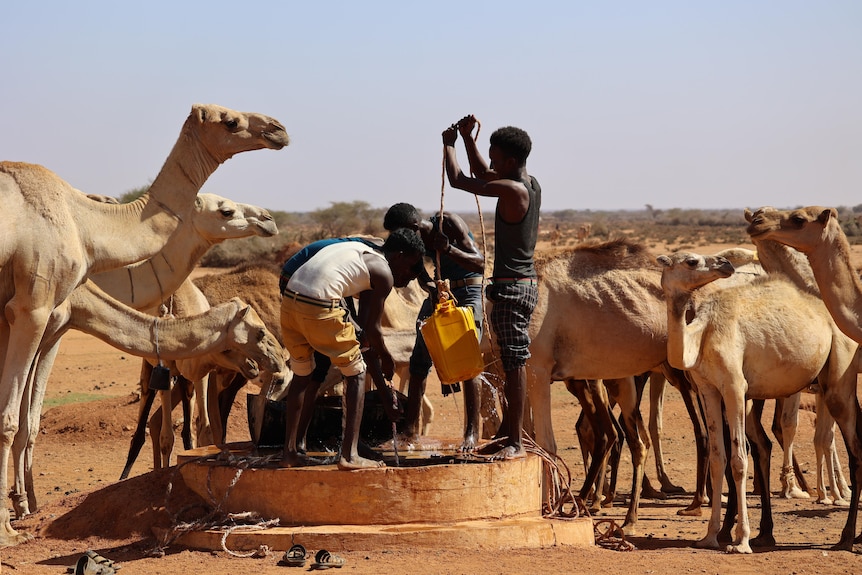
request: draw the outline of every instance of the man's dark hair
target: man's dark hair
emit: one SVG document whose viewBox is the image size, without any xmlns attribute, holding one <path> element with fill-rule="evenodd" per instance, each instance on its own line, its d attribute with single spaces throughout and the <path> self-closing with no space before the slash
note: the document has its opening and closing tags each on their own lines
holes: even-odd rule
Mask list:
<svg viewBox="0 0 862 575">
<path fill-rule="evenodd" d="M 516 159 L 522 166 L 526 161 L 531 151 L 532 143 L 530 138 L 526 131 L 512 126 L 506 126 L 495 130 L 491 135 L 489 140 L 491 145 L 497 147 L 503 151 L 506 155 Z"/>
<path fill-rule="evenodd" d="M 421 217 L 417 209 L 410 203 L 397 203 L 391 206 L 384 216 L 383 225 L 386 230 L 391 231 L 404 227 L 409 227 L 420 220 Z"/>
<path fill-rule="evenodd" d="M 412 254 L 424 254 L 425 247 L 417 232 L 407 228 L 398 228 L 390 232 L 382 248 L 383 253 L 402 252 Z"/>
</svg>

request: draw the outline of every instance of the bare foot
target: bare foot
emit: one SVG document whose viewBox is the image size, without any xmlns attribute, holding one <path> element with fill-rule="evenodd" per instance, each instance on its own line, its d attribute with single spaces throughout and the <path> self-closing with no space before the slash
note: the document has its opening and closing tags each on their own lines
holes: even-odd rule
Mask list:
<svg viewBox="0 0 862 575">
<path fill-rule="evenodd" d="M 343 457 L 340 458 L 337 465 L 340 470 L 352 470 L 370 468 L 380 468 L 387 467 L 383 461 L 376 461 L 362 457 L 357 456 L 349 460 L 348 460 Z"/>
<path fill-rule="evenodd" d="M 456 450 L 460 453 L 471 453 L 475 451 L 477 444 L 477 439 L 475 434 L 469 434 L 465 436 L 461 446 Z"/>
<path fill-rule="evenodd" d="M 526 451 L 522 448 L 518 449 L 513 446 L 506 446 L 490 456 L 490 460 L 511 460 L 525 458 L 526 456 Z"/>
</svg>

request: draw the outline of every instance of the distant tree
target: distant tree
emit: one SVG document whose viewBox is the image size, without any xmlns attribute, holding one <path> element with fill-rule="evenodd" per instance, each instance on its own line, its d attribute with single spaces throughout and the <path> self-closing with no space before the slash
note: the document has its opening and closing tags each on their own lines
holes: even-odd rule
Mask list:
<svg viewBox="0 0 862 575">
<path fill-rule="evenodd" d="M 316 210 L 310 213 L 311 218 L 320 226 L 322 237 L 336 237 L 359 233 L 379 235 L 382 225 L 383 209 L 373 208 L 366 201 L 354 201 L 352 202 L 331 202 L 330 207 Z"/>
<path fill-rule="evenodd" d="M 129 203 L 134 201 L 147 192 L 150 188 L 152 182 L 149 184 L 130 190 L 123 194 L 119 198 L 119 203 Z"/>
</svg>

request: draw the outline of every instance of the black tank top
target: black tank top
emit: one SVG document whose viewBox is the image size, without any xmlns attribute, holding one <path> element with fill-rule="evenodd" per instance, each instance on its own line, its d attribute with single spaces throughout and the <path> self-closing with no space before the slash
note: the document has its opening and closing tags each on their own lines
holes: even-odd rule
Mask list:
<svg viewBox="0 0 862 575">
<path fill-rule="evenodd" d="M 530 198 L 528 209 L 520 222 L 514 223 L 509 223 L 503 220 L 499 212 L 499 206 L 495 214 L 495 256 L 493 278 L 536 278 L 536 273 L 533 260 L 535 246 L 537 241 L 539 217 L 541 204 L 541 189 L 536 179 L 530 175 L 529 180 L 523 181 Z"/>
</svg>

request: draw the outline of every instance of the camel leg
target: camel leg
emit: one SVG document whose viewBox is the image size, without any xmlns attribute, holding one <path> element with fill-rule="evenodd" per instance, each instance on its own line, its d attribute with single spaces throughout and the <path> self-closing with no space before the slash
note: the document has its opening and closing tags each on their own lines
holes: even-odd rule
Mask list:
<svg viewBox="0 0 862 575">
<path fill-rule="evenodd" d="M 0 388 L 0 402 L 2 406 L 0 436 L 0 496 L 6 497 L 10 491 L 9 472 L 9 461 L 14 440 L 19 428 L 21 405 L 34 362 L 53 308 L 51 302 L 64 299 L 66 295 L 53 293 L 44 278 L 50 276 L 42 270 L 20 270 L 25 285 L 16 286 L 16 295 L 10 298 L 4 309 L 4 316 L 0 323 L 0 349 L 5 350 Z M 19 544 L 34 538 L 30 533 L 16 531 L 11 524 L 11 513 L 5 504 L 0 506 L 0 548 Z M 12 266 L 7 266 L 2 272 L 12 273 Z M 17 294 L 28 294 L 22 297 Z"/>
<path fill-rule="evenodd" d="M 600 474 L 607 464 L 613 446 L 618 440 L 611 416 L 604 386 L 599 381 L 573 380 L 566 380 L 567 389 L 577 397 L 591 424 L 594 436 L 594 443 L 591 456 L 591 462 L 579 495 L 582 499 L 587 500 L 588 494 L 595 489 L 596 496 L 593 506 L 597 512 L 601 492 L 597 487 Z"/>
<path fill-rule="evenodd" d="M 759 478 L 759 482 L 762 487 L 760 495 L 761 508 L 760 534 L 751 540 L 750 544 L 756 547 L 775 546 L 773 516 L 771 507 L 770 478 L 770 466 L 772 447 L 772 443 L 769 439 L 762 424 L 762 402 L 759 409 L 749 407 L 746 417 L 746 435 L 749 440 L 752 458 L 755 464 L 755 476 Z M 744 497 L 744 492 L 740 492 L 739 496 Z M 754 402 L 748 401 L 749 406 Z"/>
<path fill-rule="evenodd" d="M 208 396 L 209 394 L 209 383 L 210 375 L 194 381 L 194 387 L 196 418 L 196 444 L 199 446 L 211 445 L 215 443 L 215 435 L 208 408 L 209 404 Z"/>
<path fill-rule="evenodd" d="M 228 418 L 234 402 L 238 393 L 245 385 L 248 381 L 240 374 L 235 374 L 231 381 L 217 394 L 217 401 L 219 417 L 217 418 L 221 427 L 221 435 L 220 442 L 223 444 L 226 440 L 226 435 Z"/>
<path fill-rule="evenodd" d="M 623 526 L 623 534 L 630 536 L 636 534 L 641 487 L 648 447 L 642 439 L 641 432 L 645 427 L 639 407 L 639 395 L 635 379 L 630 377 L 613 381 L 618 391 L 615 395 L 621 411 L 622 427 L 630 449 L 633 468 L 631 495 L 629 506 Z"/>
<path fill-rule="evenodd" d="M 39 353 L 25 395 L 29 400 L 22 402 L 19 421 L 25 422 L 27 426 L 21 425 L 13 443 L 14 464 L 16 476 L 13 491 L 13 503 L 17 493 L 20 507 L 14 507 L 18 518 L 34 512 L 38 509 L 33 477 L 33 466 L 35 443 L 38 436 L 43 403 L 49 377 L 59 349 L 59 338 L 50 347 Z M 26 495 L 26 500 L 22 497 Z"/>
<path fill-rule="evenodd" d="M 822 392 L 815 395 L 816 409 L 814 444 L 817 463 L 817 503 L 846 507 L 850 504 L 846 501 L 850 496 L 850 491 L 843 473 L 841 463 L 838 457 L 835 440 L 835 422 L 824 402 Z M 828 489 L 824 480 L 824 473 L 829 483 Z"/>
<path fill-rule="evenodd" d="M 120 480 L 126 479 L 129 475 L 132 467 L 140 452 L 145 442 L 147 421 L 149 417 L 149 414 L 155 399 L 155 393 L 148 389 L 142 389 L 141 406 L 139 410 L 136 428 L 132 438 L 125 466 L 120 476 Z M 150 364 L 144 360 L 143 364 L 151 368 Z"/>
<path fill-rule="evenodd" d="M 677 494 L 685 492 L 684 488 L 673 484 L 666 472 L 661 439 L 663 427 L 663 406 L 666 378 L 659 370 L 651 373 L 649 378 L 650 388 L 649 433 L 654 454 L 657 477 L 663 494 Z M 646 484 L 646 474 L 644 480 Z"/>
<path fill-rule="evenodd" d="M 693 433 L 695 438 L 696 458 L 696 484 L 692 502 L 686 508 L 678 510 L 677 514 L 681 516 L 701 516 L 701 507 L 710 503 L 710 498 L 707 492 L 707 469 L 712 467 L 709 460 L 708 435 L 703 412 L 700 401 L 694 387 L 683 372 L 663 365 L 662 372 L 670 383 L 679 390 L 688 414 L 693 426 Z"/>
<path fill-rule="evenodd" d="M 608 405 L 608 419 L 613 426 L 615 435 L 619 439 L 613 443 L 610 454 L 603 465 L 599 476 L 600 480 L 600 491 L 603 495 L 601 507 L 612 507 L 616 498 L 617 488 L 617 482 L 622 450 L 622 446 L 624 435 L 623 427 L 614 415 L 613 410 L 613 406 Z M 604 383 L 603 380 L 600 385 Z"/>
<path fill-rule="evenodd" d="M 174 444 L 174 438 L 172 416 L 172 411 L 173 405 L 171 400 L 172 390 L 178 386 L 172 385 L 170 390 L 160 390 L 158 393 L 160 400 L 162 417 L 159 437 L 160 439 L 160 463 L 157 469 L 170 467 L 170 460 Z"/>
<path fill-rule="evenodd" d="M 700 386 L 699 395 L 704 408 L 709 450 L 709 473 L 711 484 L 711 499 L 713 503 L 711 507 L 711 514 L 708 522 L 706 535 L 693 546 L 698 548 L 719 549 L 718 535 L 721 525 L 721 498 L 725 467 L 727 463 L 727 459 L 722 430 L 723 421 L 722 414 L 722 398 L 718 391 L 707 384 Z"/>
<path fill-rule="evenodd" d="M 184 420 L 181 434 L 184 449 L 189 450 L 194 447 L 193 443 L 191 430 L 193 426 L 191 410 L 192 402 L 195 398 L 195 387 L 199 385 L 199 380 L 193 383 L 182 376 L 178 376 L 174 385 L 179 388 Z"/>
<path fill-rule="evenodd" d="M 730 375 L 732 381 L 727 384 L 723 396 L 726 409 L 726 417 L 729 429 L 731 454 L 730 459 L 731 468 L 738 495 L 737 512 L 737 523 L 734 543 L 728 547 L 728 552 L 741 553 L 751 553 L 750 540 L 750 526 L 748 514 L 745 482 L 747 481 L 748 463 L 747 445 L 745 434 L 745 416 L 747 409 L 744 394 L 744 376 L 740 373 Z M 721 505 L 713 505 L 714 509 Z"/>
<path fill-rule="evenodd" d="M 780 495 L 785 498 L 792 499 L 806 499 L 811 496 L 799 485 L 805 481 L 800 474 L 795 473 L 798 466 L 793 449 L 793 445 L 798 425 L 798 413 L 801 400 L 801 392 L 788 397 L 776 399 L 775 412 L 772 426 L 773 432 L 781 445 L 784 453 L 782 466 Z"/>
<path fill-rule="evenodd" d="M 832 359 L 836 354 L 837 343 L 833 342 L 833 349 L 829 364 L 830 377 L 825 378 L 827 385 L 821 379 L 820 383 L 828 409 L 843 434 L 848 455 L 851 481 L 851 495 L 847 519 L 839 541 L 833 549 L 852 551 L 855 543 L 859 542 L 855 537 L 856 525 L 859 503 L 859 490 L 862 483 L 862 467 L 859 462 L 862 457 L 862 421 L 859 404 L 856 393 L 856 369 L 848 369 Z M 847 373 L 849 375 L 833 376 L 832 372 L 839 374 Z M 854 357 L 854 353 L 847 353 L 849 357 Z M 853 341 L 852 346 L 858 345 Z"/>
</svg>

